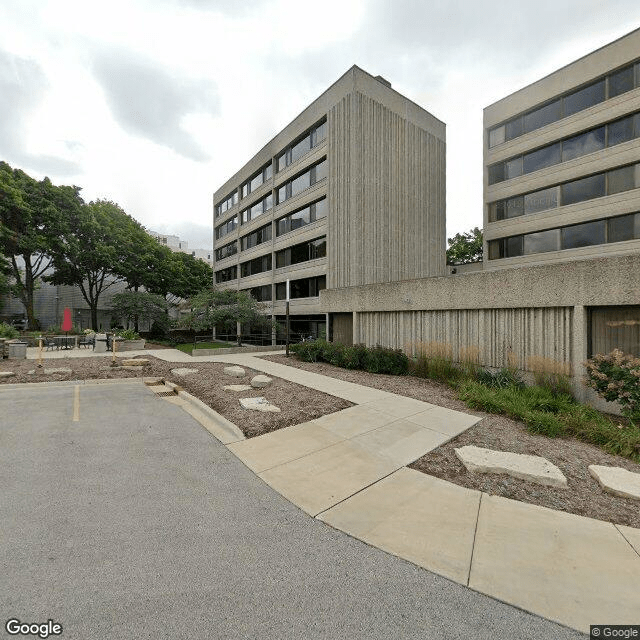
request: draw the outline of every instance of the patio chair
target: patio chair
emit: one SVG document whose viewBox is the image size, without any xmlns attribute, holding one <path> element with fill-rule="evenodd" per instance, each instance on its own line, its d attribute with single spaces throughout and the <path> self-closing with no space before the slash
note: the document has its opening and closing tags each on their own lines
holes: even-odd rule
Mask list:
<svg viewBox="0 0 640 640">
<path fill-rule="evenodd" d="M 59 345 L 56 341 L 49 337 L 43 337 L 43 346 L 46 347 L 46 350 L 58 349 Z"/>
<path fill-rule="evenodd" d="M 95 350 L 95 333 L 86 335 L 80 338 L 78 342 L 78 347 L 85 346 L 83 347 L 88 348 L 91 346 Z"/>
</svg>

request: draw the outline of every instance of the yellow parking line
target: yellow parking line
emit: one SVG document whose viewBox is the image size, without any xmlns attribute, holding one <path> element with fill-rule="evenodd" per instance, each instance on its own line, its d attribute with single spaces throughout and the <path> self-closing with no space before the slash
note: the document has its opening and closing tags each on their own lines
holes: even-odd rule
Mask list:
<svg viewBox="0 0 640 640">
<path fill-rule="evenodd" d="M 74 400 L 73 417 L 73 421 L 79 421 L 79 412 L 80 402 L 79 389 L 79 385 L 76 385 L 74 391 Z"/>
</svg>

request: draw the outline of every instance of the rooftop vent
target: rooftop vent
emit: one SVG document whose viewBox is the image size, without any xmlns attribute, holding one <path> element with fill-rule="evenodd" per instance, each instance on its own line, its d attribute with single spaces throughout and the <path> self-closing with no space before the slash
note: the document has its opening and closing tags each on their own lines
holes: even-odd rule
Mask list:
<svg viewBox="0 0 640 640">
<path fill-rule="evenodd" d="M 377 80 L 388 87 L 391 88 L 392 86 L 390 82 L 381 76 L 379 75 L 374 78 Z"/>
</svg>

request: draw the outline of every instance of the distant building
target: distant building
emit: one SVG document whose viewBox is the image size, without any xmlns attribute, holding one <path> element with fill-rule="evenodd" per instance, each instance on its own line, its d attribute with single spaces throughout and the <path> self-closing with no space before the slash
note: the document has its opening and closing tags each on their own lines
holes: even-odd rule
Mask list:
<svg viewBox="0 0 640 640">
<path fill-rule="evenodd" d="M 177 236 L 164 234 L 151 230 L 147 230 L 147 233 L 156 239 L 159 244 L 166 246 L 173 251 L 189 254 L 213 266 L 213 251 L 202 249 L 189 250 L 187 241 L 182 240 Z"/>
</svg>

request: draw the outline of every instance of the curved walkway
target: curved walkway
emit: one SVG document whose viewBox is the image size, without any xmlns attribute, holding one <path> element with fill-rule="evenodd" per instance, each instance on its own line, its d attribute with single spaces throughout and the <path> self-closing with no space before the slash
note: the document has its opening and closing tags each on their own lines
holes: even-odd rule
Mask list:
<svg viewBox="0 0 640 640">
<path fill-rule="evenodd" d="M 271 487 L 312 516 L 359 539 L 473 589 L 587 633 L 591 623 L 640 624 L 640 530 L 599 521 L 470 490 L 406 468 L 408 464 L 476 423 L 479 418 L 405 397 L 271 362 L 246 353 L 193 358 L 176 350 L 138 351 L 171 362 L 211 361 L 238 364 L 355 402 L 354 407 L 250 440 L 228 441 L 228 448 Z"/>
</svg>

